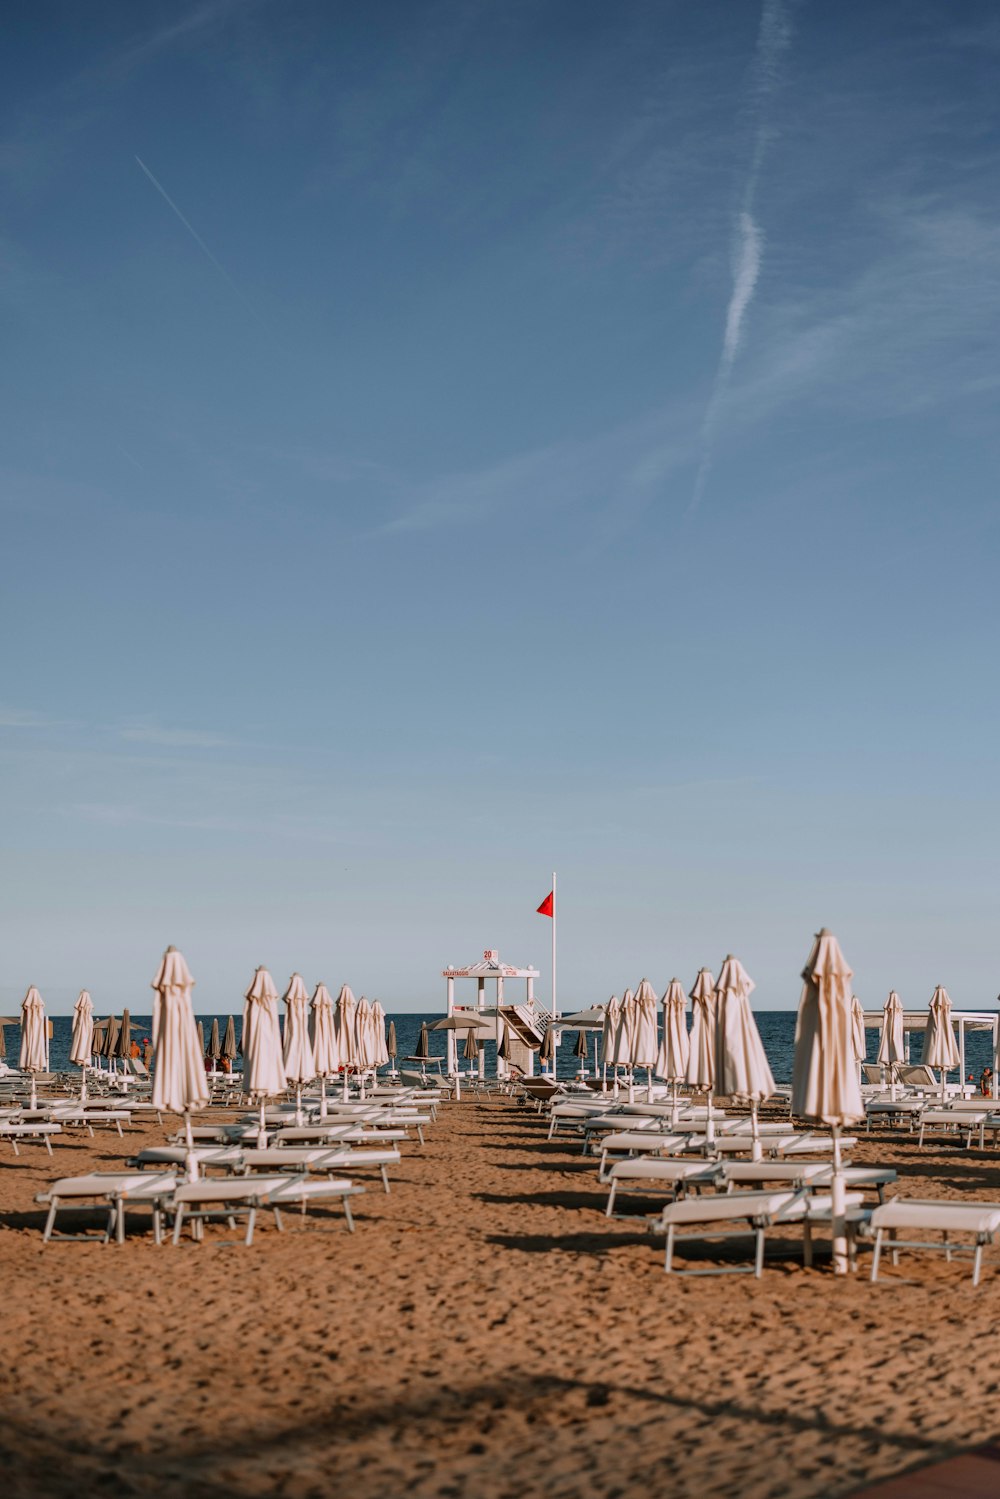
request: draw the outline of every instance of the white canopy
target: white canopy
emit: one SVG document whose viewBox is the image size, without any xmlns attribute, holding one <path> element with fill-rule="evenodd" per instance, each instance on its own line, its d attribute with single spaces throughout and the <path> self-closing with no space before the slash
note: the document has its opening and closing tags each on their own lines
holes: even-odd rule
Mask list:
<svg viewBox="0 0 1000 1499">
<path fill-rule="evenodd" d="M 182 1114 L 208 1104 L 209 1094 L 192 1005 L 193 978 L 181 953 L 170 946 L 164 954 L 152 984 L 154 992 L 152 1023 L 155 1061 L 152 1095 L 153 1108 Z"/>
<path fill-rule="evenodd" d="M 939 985 L 935 989 L 930 1003 L 922 1053 L 922 1063 L 948 1071 L 958 1067 L 960 1060 L 951 1020 L 952 1003 L 946 989 Z"/>
<path fill-rule="evenodd" d="M 311 1004 L 310 1033 L 316 1074 L 323 1077 L 335 1074 L 339 1070 L 340 1058 L 334 1022 L 333 1001 L 324 984 L 319 983 L 316 987 Z"/>
<path fill-rule="evenodd" d="M 73 1027 L 69 1060 L 73 1064 L 84 1068 L 90 1065 L 93 1045 L 93 1007 L 91 997 L 88 991 L 82 990 L 74 1007 Z"/>
<path fill-rule="evenodd" d="M 690 995 L 692 1002 L 692 1026 L 689 1038 L 689 1055 L 686 1073 L 687 1082 L 695 1091 L 710 1092 L 715 1084 L 715 1000 L 714 979 L 710 969 L 704 968 L 699 971 Z"/>
<path fill-rule="evenodd" d="M 759 1103 L 772 1095 L 776 1086 L 749 1002 L 749 995 L 755 986 L 740 962 L 730 954 L 723 964 L 716 987 L 716 1035 L 715 1050 L 716 1072 L 715 1092 Z"/>
<path fill-rule="evenodd" d="M 657 996 L 650 982 L 644 978 L 636 991 L 633 1014 L 634 1020 L 631 1041 L 630 1061 L 633 1067 L 640 1067 L 651 1070 L 656 1064 L 658 1051 L 657 1030 Z"/>
<path fill-rule="evenodd" d="M 903 1007 L 897 992 L 893 989 L 889 994 L 883 1010 L 883 1021 L 877 1057 L 877 1061 L 880 1065 L 890 1067 L 905 1060 L 903 1016 Z"/>
<path fill-rule="evenodd" d="M 673 978 L 662 998 L 663 1016 L 663 1034 L 656 1065 L 656 1075 L 666 1081 L 674 1083 L 685 1079 L 689 1056 L 689 1040 L 685 1020 L 687 997 L 679 979 Z"/>
<path fill-rule="evenodd" d="M 245 995 L 242 1038 L 244 1060 L 243 1075 L 244 1093 L 263 1097 L 282 1093 L 286 1090 L 287 1080 L 284 1068 L 277 1007 L 277 991 L 267 968 L 259 967 Z"/>
<path fill-rule="evenodd" d="M 46 1071 L 46 1032 L 44 1003 L 36 986 L 32 985 L 27 991 L 21 1007 L 21 1040 L 19 1058 L 19 1065 L 22 1071 L 34 1073 Z"/>
<path fill-rule="evenodd" d="M 834 936 L 824 928 L 817 936 L 802 975 L 804 982 L 797 1020 L 793 1077 L 792 1113 L 802 1118 L 837 1126 L 854 1124 L 865 1117 L 855 1062 L 852 1033 L 851 971 Z"/>
<path fill-rule="evenodd" d="M 317 1074 L 309 1031 L 309 996 L 303 980 L 299 973 L 293 973 L 283 998 L 286 1008 L 283 1051 L 283 1064 L 287 1081 L 299 1085 L 312 1081 Z"/>
</svg>

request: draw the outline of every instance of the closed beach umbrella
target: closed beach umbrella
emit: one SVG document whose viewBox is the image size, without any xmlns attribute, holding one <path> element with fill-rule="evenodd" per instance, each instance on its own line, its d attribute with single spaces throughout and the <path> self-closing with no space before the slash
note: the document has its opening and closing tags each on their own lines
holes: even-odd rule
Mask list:
<svg viewBox="0 0 1000 1499">
<path fill-rule="evenodd" d="M 428 1029 L 425 1021 L 421 1026 L 417 1045 L 414 1054 L 414 1058 L 420 1060 L 428 1060 L 430 1056 Z"/>
<path fill-rule="evenodd" d="M 852 1039 L 855 1058 L 860 1064 L 865 1061 L 867 1050 L 866 1032 L 863 1008 L 859 999 L 856 995 L 852 995 Z"/>
<path fill-rule="evenodd" d="M 607 1065 L 613 1065 L 613 1060 L 616 1037 L 618 1032 L 620 1019 L 620 1000 L 613 994 L 604 1008 L 604 1021 L 601 1044 L 601 1062 L 606 1075 Z"/>
<path fill-rule="evenodd" d="M 500 1046 L 498 1049 L 498 1058 L 506 1062 L 510 1062 L 511 1054 L 509 1042 L 509 1027 L 505 1024 L 503 1030 L 503 1034 Z"/>
<path fill-rule="evenodd" d="M 204 1059 L 206 1049 L 205 1044 L 203 1024 L 199 1019 L 196 1024 L 197 1043 L 200 1056 Z"/>
<path fill-rule="evenodd" d="M 117 1047 L 120 1030 L 120 1024 L 116 1016 L 110 1015 L 107 1021 L 103 1039 L 102 1053 L 109 1061 L 117 1056 Z"/>
<path fill-rule="evenodd" d="M 574 1049 L 574 1056 L 581 1059 L 586 1062 L 588 1054 L 587 1032 L 581 1029 L 577 1033 L 577 1037 Z"/>
<path fill-rule="evenodd" d="M 840 1147 L 840 1129 L 865 1118 L 852 1042 L 851 970 L 843 956 L 836 938 L 825 928 L 816 937 L 802 975 L 804 983 L 796 1026 L 791 1112 L 798 1117 L 832 1127 L 834 1155 L 832 1181 L 833 1257 L 835 1273 L 847 1272 L 845 1209 L 845 1190 Z"/>
<path fill-rule="evenodd" d="M 673 978 L 662 998 L 663 1018 L 663 1034 L 656 1065 L 656 1075 L 672 1084 L 672 1122 L 676 1124 L 678 1111 L 678 1091 L 680 1082 L 685 1080 L 689 1058 L 690 1048 L 685 1016 L 687 997 L 680 979 Z"/>
<path fill-rule="evenodd" d="M 398 1054 L 398 1043 L 396 1029 L 394 1020 L 389 1022 L 386 1044 L 386 1051 L 391 1063 L 392 1075 L 395 1076 L 395 1060 Z"/>
<path fill-rule="evenodd" d="M 729 954 L 723 964 L 716 986 L 716 1091 L 724 1095 L 748 1101 L 750 1105 L 753 1142 L 752 1159 L 759 1161 L 761 1154 L 757 1117 L 758 1104 L 773 1094 L 775 1086 L 773 1077 L 749 1002 L 749 996 L 755 986 L 738 959 Z"/>
<path fill-rule="evenodd" d="M 46 1027 L 44 1003 L 36 986 L 32 985 L 27 992 L 21 1006 L 21 1041 L 19 1057 L 19 1068 L 31 1074 L 31 1109 L 35 1108 L 37 1103 L 36 1074 L 47 1070 L 46 1053 Z"/>
<path fill-rule="evenodd" d="M 630 1060 L 632 1068 L 643 1067 L 647 1075 L 647 1101 L 651 1096 L 651 1084 L 652 1072 L 657 1060 L 658 1047 L 657 1026 L 657 996 L 650 982 L 644 978 L 637 989 L 634 1002 Z"/>
<path fill-rule="evenodd" d="M 386 1043 L 386 1035 L 385 1012 L 379 1001 L 375 999 L 372 1003 L 371 1023 L 373 1040 L 374 1067 L 384 1066 L 389 1061 L 389 1057 Z"/>
<path fill-rule="evenodd" d="M 124 1009 L 120 1028 L 115 1050 L 115 1054 L 118 1059 L 126 1059 L 130 1056 L 131 1046 L 131 1021 L 129 1009 Z"/>
<path fill-rule="evenodd" d="M 364 994 L 358 998 L 355 1015 L 355 1053 L 358 1067 L 367 1068 L 373 1066 L 372 1017 L 372 1007 Z"/>
<path fill-rule="evenodd" d="M 217 1017 L 213 1017 L 211 1026 L 210 1035 L 207 1052 L 208 1057 L 215 1063 L 221 1058 L 221 1047 L 219 1023 Z"/>
<path fill-rule="evenodd" d="M 358 1065 L 355 1021 L 357 1001 L 350 987 L 344 983 L 338 996 L 335 1008 L 335 1022 L 340 1054 L 340 1064 L 343 1069 L 343 1095 L 345 1102 L 349 1095 L 349 1070 Z"/>
<path fill-rule="evenodd" d="M 151 984 L 154 991 L 152 1025 L 155 1065 L 152 1095 L 153 1109 L 183 1114 L 189 1150 L 187 1165 L 189 1175 L 193 1177 L 198 1170 L 192 1153 L 190 1109 L 203 1107 L 210 1101 L 198 1042 L 192 1006 L 193 979 L 182 955 L 173 947 L 168 947 Z"/>
<path fill-rule="evenodd" d="M 316 1071 L 321 1080 L 321 1099 L 320 1112 L 322 1118 L 327 1116 L 326 1096 L 326 1079 L 339 1071 L 340 1055 L 335 1026 L 333 1001 L 324 984 L 318 983 L 311 1001 L 310 1034 Z"/>
<path fill-rule="evenodd" d="M 889 994 L 883 1010 L 883 1019 L 877 1056 L 877 1062 L 884 1068 L 888 1069 L 892 1097 L 895 1098 L 896 1075 L 896 1066 L 905 1060 L 904 1043 L 904 1017 L 903 1006 L 897 993 L 894 989 Z"/>
<path fill-rule="evenodd" d="M 235 1035 L 234 1016 L 228 1016 L 226 1027 L 223 1037 L 221 1052 L 222 1057 L 228 1060 L 232 1063 L 238 1054 L 238 1050 Z"/>
<path fill-rule="evenodd" d="M 478 1061 L 479 1050 L 476 1038 L 476 1030 L 471 1026 L 467 1033 L 463 1049 L 463 1059 L 470 1061 Z"/>
<path fill-rule="evenodd" d="M 86 1070 L 91 1061 L 94 1029 L 92 1000 L 88 991 L 82 990 L 74 1007 L 73 1023 L 70 1054 L 70 1062 L 81 1068 L 81 1102 L 86 1100 Z"/>
<path fill-rule="evenodd" d="M 266 1137 L 264 1114 L 266 1097 L 284 1092 L 287 1087 L 277 1010 L 278 996 L 271 976 L 265 968 L 259 966 L 245 995 L 242 1035 L 243 1063 L 243 1089 L 245 1094 L 260 1098 L 260 1139 L 262 1146 Z"/>
<path fill-rule="evenodd" d="M 940 985 L 935 988 L 929 1008 L 927 1025 L 925 1029 L 922 1056 L 922 1063 L 940 1069 L 941 1093 L 944 1098 L 946 1072 L 960 1066 L 960 1057 L 951 1020 L 952 1003 L 946 989 Z"/>
<path fill-rule="evenodd" d="M 616 1068 L 620 1066 L 630 1067 L 632 1046 L 635 1024 L 635 1001 L 632 991 L 626 988 L 621 1001 L 612 1052 L 612 1061 Z"/>
<path fill-rule="evenodd" d="M 706 1143 L 714 1143 L 714 1128 L 711 1103 L 712 1092 L 715 1081 L 715 1000 L 714 979 L 710 969 L 703 968 L 698 974 L 690 994 L 692 1002 L 692 1026 L 689 1038 L 689 1056 L 685 1079 L 693 1091 L 706 1093 L 708 1109 Z"/>
<path fill-rule="evenodd" d="M 303 980 L 298 973 L 293 973 L 283 998 L 286 1008 L 284 1033 L 283 1059 L 286 1079 L 296 1087 L 296 1123 L 302 1124 L 301 1098 L 302 1086 L 315 1078 L 316 1071 L 309 1029 L 309 996 Z"/>
<path fill-rule="evenodd" d="M 553 1072 L 556 1057 L 555 1038 L 555 1032 L 553 1027 L 550 1023 L 545 1029 L 539 1051 L 539 1063 L 547 1063 Z"/>
</svg>

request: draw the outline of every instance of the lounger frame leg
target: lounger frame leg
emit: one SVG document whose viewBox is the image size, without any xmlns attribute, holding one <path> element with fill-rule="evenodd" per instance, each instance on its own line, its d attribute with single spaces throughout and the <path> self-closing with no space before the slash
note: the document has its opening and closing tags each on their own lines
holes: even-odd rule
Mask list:
<svg viewBox="0 0 1000 1499">
<path fill-rule="evenodd" d="M 872 1283 L 876 1282 L 878 1278 L 879 1266 L 882 1248 L 884 1230 L 880 1227 L 876 1232 L 875 1243 L 873 1253 L 871 1273 L 870 1278 Z"/>
<path fill-rule="evenodd" d="M 389 1196 L 390 1190 L 390 1186 L 387 1167 L 384 1163 L 380 1169 L 384 1187 L 385 1194 Z"/>
</svg>

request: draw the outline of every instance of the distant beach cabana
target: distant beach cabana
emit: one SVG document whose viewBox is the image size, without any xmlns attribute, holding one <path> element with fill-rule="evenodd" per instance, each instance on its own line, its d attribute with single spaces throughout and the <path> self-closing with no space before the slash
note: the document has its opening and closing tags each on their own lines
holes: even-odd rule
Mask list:
<svg viewBox="0 0 1000 1499">
<path fill-rule="evenodd" d="M 506 1062 L 513 1061 L 530 1077 L 533 1073 L 534 1055 L 541 1045 L 544 1037 L 543 1027 L 535 1016 L 534 981 L 540 976 L 538 970 L 530 966 L 520 967 L 501 962 L 497 949 L 486 949 L 480 962 L 463 967 L 448 966 L 441 972 L 446 981 L 447 1003 L 446 1014 L 450 1017 L 456 1012 L 455 997 L 455 979 L 471 979 L 476 981 L 477 990 L 475 1010 L 481 1014 L 486 1011 L 486 987 L 488 983 L 495 986 L 495 1005 L 489 1012 L 494 1019 L 494 1038 L 497 1048 L 497 1075 L 506 1071 Z M 504 1005 L 504 987 L 507 980 L 525 980 L 525 1005 Z M 446 1043 L 447 1071 L 453 1075 L 457 1069 L 457 1053 L 456 1036 L 453 1030 L 448 1034 Z M 507 1025 L 509 1058 L 504 1057 L 500 1046 L 502 1022 Z M 484 1065 L 481 1052 L 480 1072 Z M 468 1014 L 467 1010 L 459 1009 L 460 1014 Z"/>
</svg>

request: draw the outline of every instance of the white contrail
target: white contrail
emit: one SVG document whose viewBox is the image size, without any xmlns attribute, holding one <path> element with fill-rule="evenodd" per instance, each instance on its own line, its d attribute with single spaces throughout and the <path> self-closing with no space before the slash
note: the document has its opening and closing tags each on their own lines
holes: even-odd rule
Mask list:
<svg viewBox="0 0 1000 1499">
<path fill-rule="evenodd" d="M 771 134 L 767 122 L 767 106 L 779 80 L 779 63 L 781 54 L 789 44 L 791 32 L 784 0 L 763 0 L 751 88 L 751 107 L 755 122 L 753 145 L 741 206 L 735 223 L 732 262 L 732 289 L 727 310 L 722 349 L 702 429 L 702 454 L 696 478 L 690 510 L 696 510 L 702 499 L 711 465 L 713 445 L 719 411 L 728 387 L 732 371 L 741 343 L 746 316 L 753 298 L 761 268 L 765 236 L 753 216 L 753 207 L 758 179 Z"/>
<path fill-rule="evenodd" d="M 135 159 L 143 172 L 163 198 L 203 252 L 252 316 L 263 325 L 263 320 L 236 283 L 212 252 L 199 234 L 151 171 L 136 154 Z"/>
</svg>

